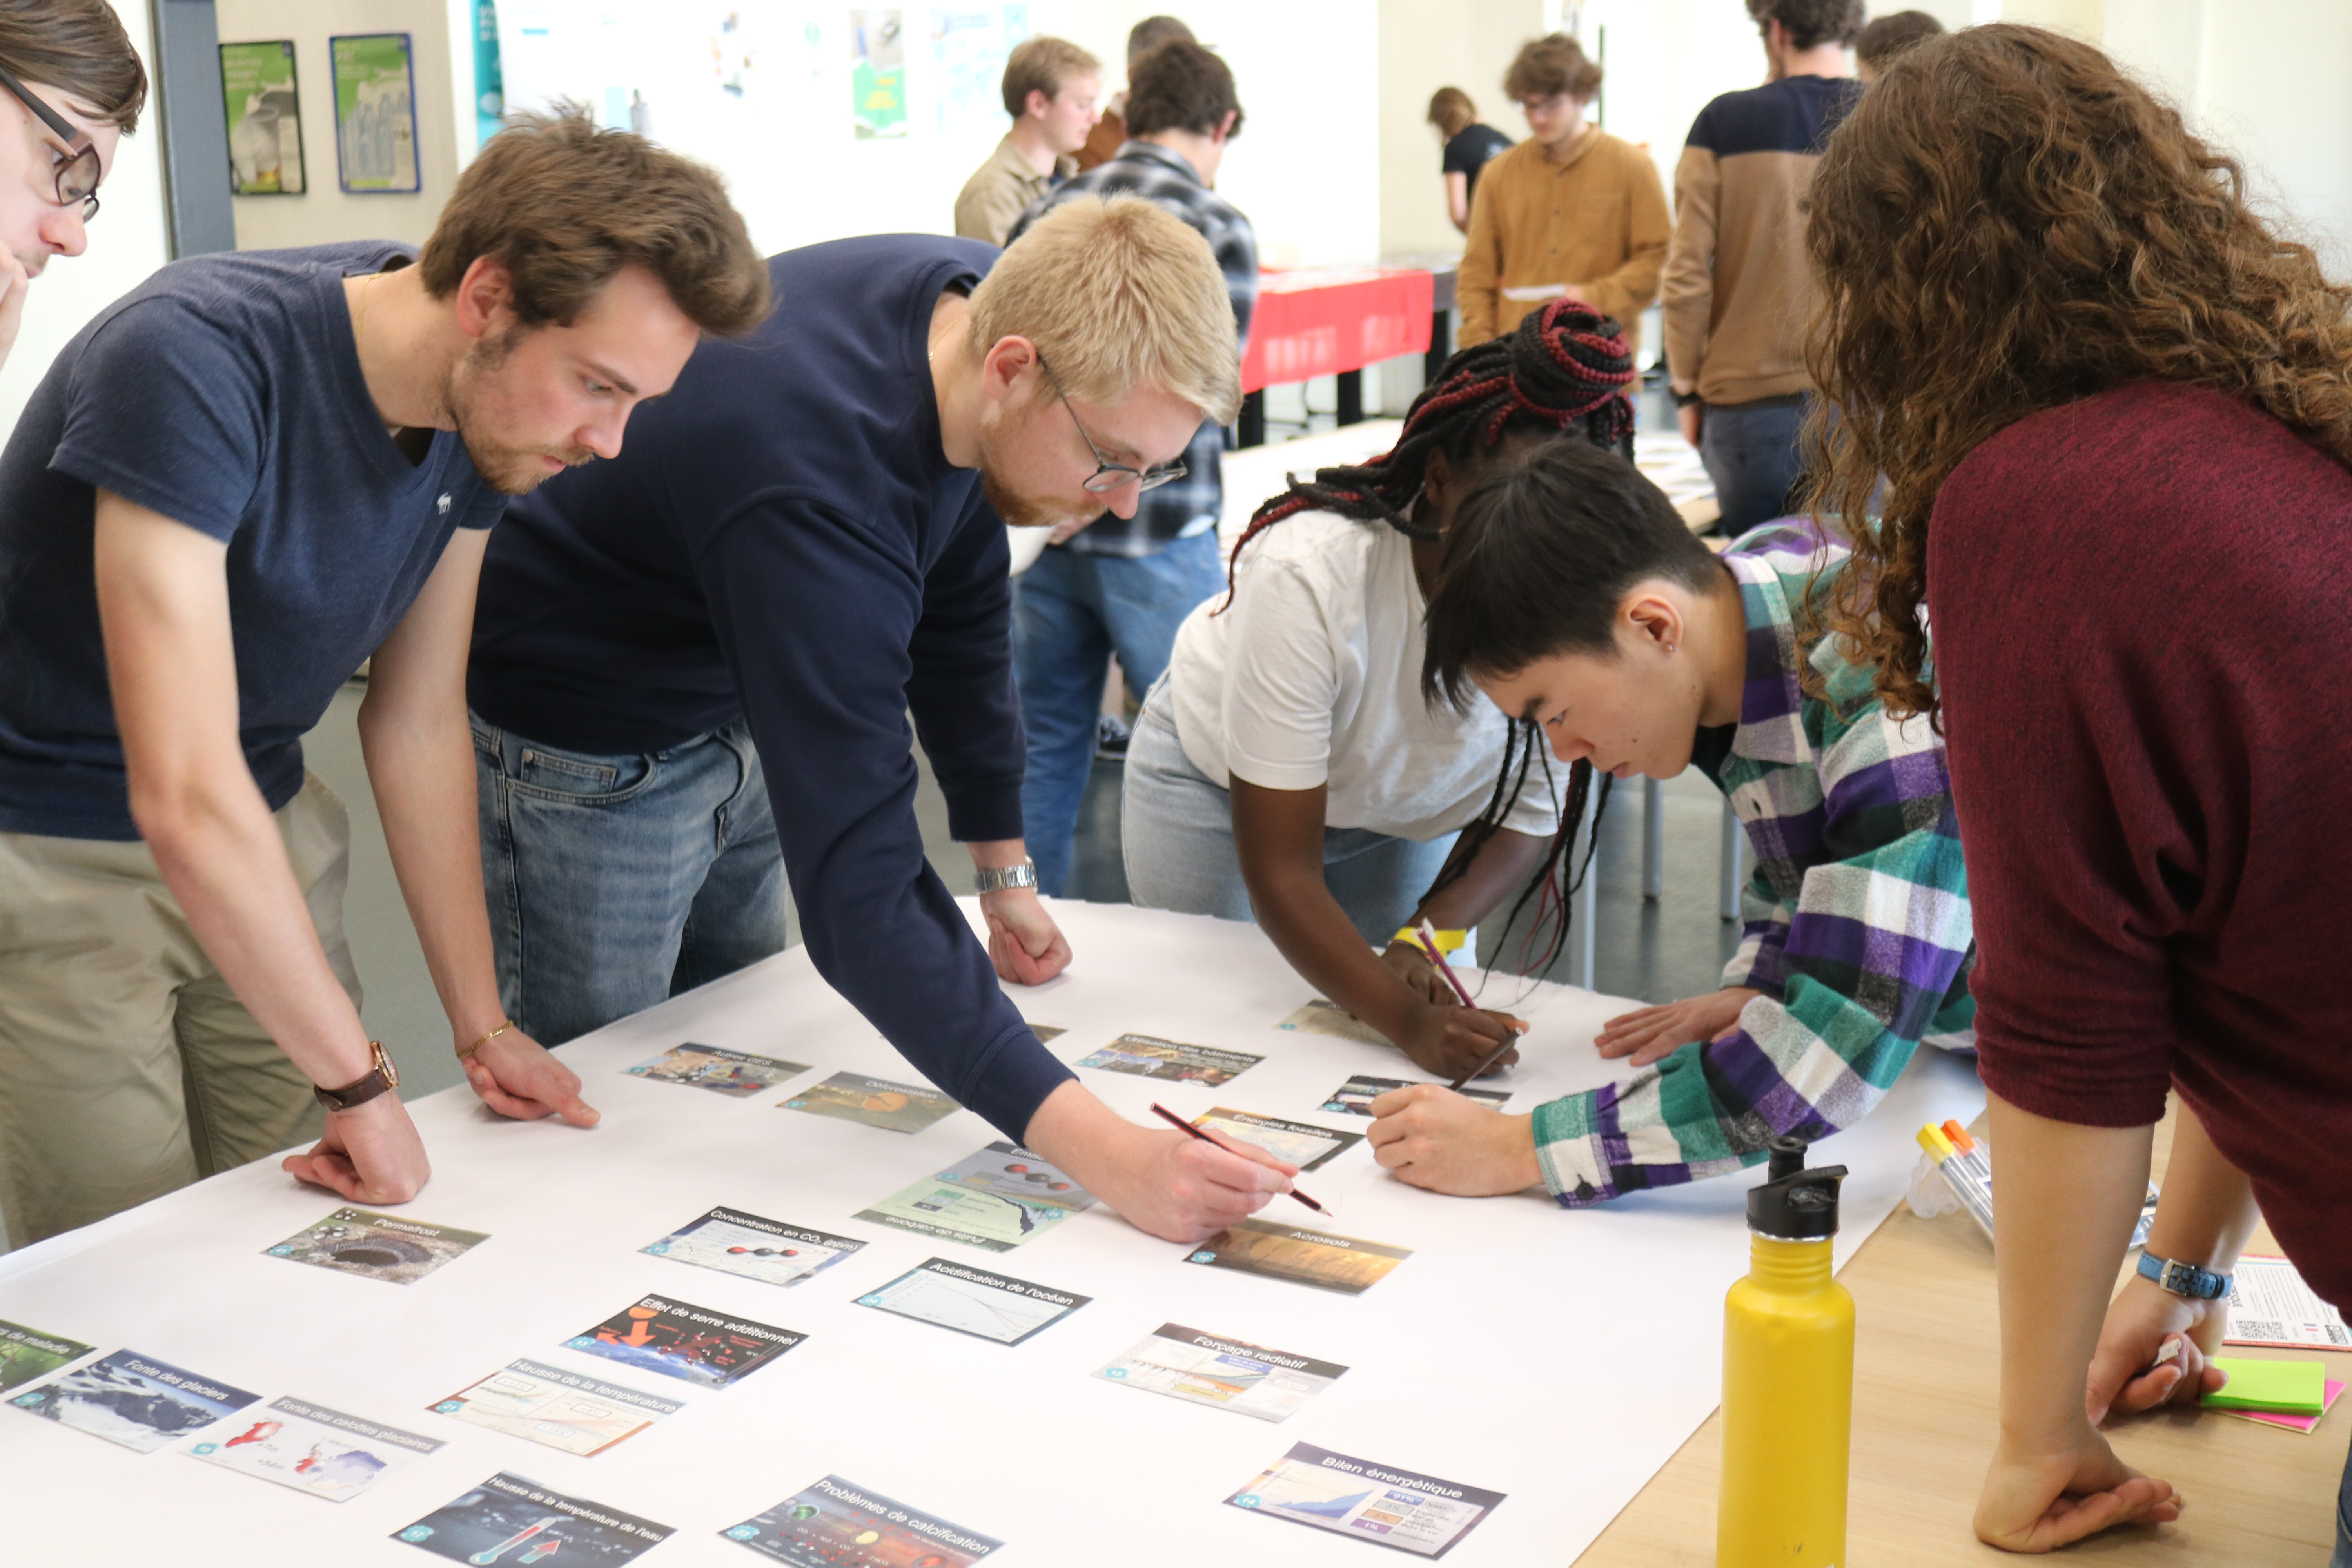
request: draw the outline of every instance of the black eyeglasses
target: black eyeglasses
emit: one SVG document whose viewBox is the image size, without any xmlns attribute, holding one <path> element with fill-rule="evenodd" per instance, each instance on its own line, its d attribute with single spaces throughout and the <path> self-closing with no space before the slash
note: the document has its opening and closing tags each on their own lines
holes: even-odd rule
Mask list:
<svg viewBox="0 0 2352 1568">
<path fill-rule="evenodd" d="M 1108 493 L 1132 480 L 1139 492 L 1151 490 L 1187 475 L 1187 465 L 1180 460 L 1146 470 L 1110 461 L 1101 451 L 1076 416 L 1055 373 L 1040 353 L 1038 363 L 1099 467 L 1081 486 L 1090 493 Z"/>
<path fill-rule="evenodd" d="M 56 203 L 61 206 L 79 205 L 84 223 L 93 219 L 100 208 L 97 190 L 103 175 L 99 153 L 88 133 L 71 123 L 5 68 L 0 68 L 0 85 L 19 100 L 64 143 L 65 152 L 55 171 Z"/>
</svg>

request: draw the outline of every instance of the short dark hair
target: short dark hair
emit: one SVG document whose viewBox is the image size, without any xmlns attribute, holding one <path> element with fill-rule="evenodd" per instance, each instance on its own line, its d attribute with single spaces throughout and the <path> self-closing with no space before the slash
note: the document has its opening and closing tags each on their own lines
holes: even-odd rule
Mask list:
<svg viewBox="0 0 2352 1568">
<path fill-rule="evenodd" d="M 1489 472 L 1464 498 L 1448 530 L 1442 566 L 1426 610 L 1425 696 L 1462 708 L 1479 699 L 1474 678 L 1514 675 L 1546 658 L 1570 653 L 1613 656 L 1617 613 L 1627 593 L 1643 582 L 1661 577 L 1700 591 L 1725 578 L 1723 563 L 1692 532 L 1661 489 L 1623 458 L 1584 441 L 1552 441 L 1520 461 Z"/>
<path fill-rule="evenodd" d="M 1028 38 L 1010 51 L 1001 83 L 1002 100 L 1008 113 L 1017 120 L 1025 114 L 1029 92 L 1041 90 L 1049 101 L 1057 98 L 1069 79 L 1099 73 L 1099 62 L 1090 52 L 1064 39 L 1042 35 Z"/>
<path fill-rule="evenodd" d="M 1189 26 L 1172 16 L 1155 15 L 1137 23 L 1130 30 L 1127 44 L 1127 60 L 1130 71 L 1142 57 L 1165 43 L 1172 40 L 1197 43 L 1197 38 Z"/>
<path fill-rule="evenodd" d="M 1173 129 L 1207 136 L 1214 133 L 1228 113 L 1234 114 L 1233 134 L 1239 134 L 1243 119 L 1232 70 L 1219 56 L 1196 43 L 1179 38 L 1159 45 L 1132 68 L 1125 116 L 1129 135 L 1141 137 Z"/>
<path fill-rule="evenodd" d="M 717 174 L 630 132 L 602 129 L 579 107 L 565 105 L 551 114 L 520 114 L 489 141 L 460 177 L 419 258 L 423 282 L 436 300 L 452 294 L 475 259 L 487 257 L 502 264 L 511 275 L 515 312 L 524 327 L 571 323 L 611 279 L 629 266 L 642 266 L 658 279 L 675 305 L 706 332 L 721 337 L 742 335 L 764 320 L 771 306 L 769 273 Z"/>
<path fill-rule="evenodd" d="M 1778 20 L 1789 36 L 1790 47 L 1807 51 L 1831 42 L 1852 47 L 1864 29 L 1867 14 L 1865 0 L 1769 0 L 1764 5 L 1750 4 L 1750 12 L 1760 25 Z"/>
<path fill-rule="evenodd" d="M 1563 93 L 1589 102 L 1598 92 L 1603 79 L 1603 68 L 1590 59 L 1573 37 L 1557 33 L 1524 42 L 1503 78 L 1504 91 L 1515 101 L 1554 97 Z"/>
<path fill-rule="evenodd" d="M 0 0 L 0 65 L 26 83 L 48 85 L 90 107 L 99 118 L 126 134 L 133 133 L 149 89 L 146 71 L 113 6 L 105 0 Z"/>
<path fill-rule="evenodd" d="M 1859 59 L 1878 70 L 1925 39 L 1943 35 L 1946 30 L 1937 19 L 1925 11 L 1906 10 L 1874 18 L 1860 33 L 1855 47 Z"/>
</svg>

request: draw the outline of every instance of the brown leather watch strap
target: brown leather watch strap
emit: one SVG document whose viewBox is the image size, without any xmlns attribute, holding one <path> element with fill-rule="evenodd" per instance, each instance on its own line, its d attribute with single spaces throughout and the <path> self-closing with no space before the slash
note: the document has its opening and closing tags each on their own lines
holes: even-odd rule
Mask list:
<svg viewBox="0 0 2352 1568">
<path fill-rule="evenodd" d="M 370 1041 L 373 1062 L 370 1071 L 355 1081 L 335 1089 L 314 1087 L 314 1097 L 329 1112 L 352 1110 L 395 1088 L 400 1080 L 397 1068 L 386 1054 L 380 1041 Z"/>
</svg>

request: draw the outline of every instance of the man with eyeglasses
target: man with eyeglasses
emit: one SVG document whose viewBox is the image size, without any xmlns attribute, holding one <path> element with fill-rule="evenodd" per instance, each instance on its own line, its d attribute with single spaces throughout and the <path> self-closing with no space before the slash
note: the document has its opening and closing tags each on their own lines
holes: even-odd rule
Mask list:
<svg viewBox="0 0 2352 1568">
<path fill-rule="evenodd" d="M 1163 473 L 1131 517 L 1108 510 L 1064 527 L 1017 583 L 1016 641 L 1019 685 L 1028 739 L 1024 817 L 1042 889 L 1058 897 L 1068 885 L 1077 821 L 1097 751 L 1097 727 L 1109 661 L 1115 655 L 1131 694 L 1139 700 L 1167 668 L 1178 629 L 1191 609 L 1223 587 L 1217 527 L 1222 512 L 1223 422 L 1210 422 L 1197 429 L 1179 465 Z M 1012 246 L 1056 205 L 1123 192 L 1149 200 L 1197 229 L 1209 243 L 1225 279 L 1239 343 L 1245 341 L 1258 288 L 1257 253 L 1250 221 L 1213 190 L 1225 150 L 1243 120 L 1231 70 L 1218 56 L 1187 37 L 1166 40 L 1132 65 L 1126 112 L 1130 138 L 1110 161 L 1075 176 L 1036 205 L 1012 229 Z M 1123 749 L 1123 726 L 1111 738 Z"/>
<path fill-rule="evenodd" d="M 21 329 L 31 279 L 39 275 L 52 256 L 79 256 L 87 247 L 86 225 L 98 213 L 98 187 L 112 166 L 118 139 L 133 132 L 148 89 L 144 69 L 111 6 L 104 0 L 0 0 L 0 363 L 5 363 Z"/>
<path fill-rule="evenodd" d="M 503 998 L 510 1017 L 537 1038 L 560 1042 L 779 951 L 785 944 L 786 884 L 816 971 L 934 1084 L 1156 1236 L 1195 1241 L 1255 1210 L 1284 1187 L 1286 1169 L 1118 1118 L 1039 1042 L 998 982 L 1043 983 L 1070 963 L 1070 950 L 1037 897 L 1023 837 L 1023 725 L 1013 683 L 1006 525 L 1050 528 L 1107 509 L 1125 520 L 1208 420 L 1230 420 L 1240 398 L 1234 318 L 1217 263 L 1197 232 L 1147 202 L 1097 199 L 1059 207 L 1011 250 L 930 236 L 866 236 L 772 257 L 775 316 L 747 340 L 699 348 L 667 399 L 643 410 L 619 458 L 558 478 L 511 508 L 489 543 L 467 684 L 476 721 L 483 855 Z M 918 737 L 977 873 L 987 951 L 926 858 L 917 821 Z"/>
</svg>

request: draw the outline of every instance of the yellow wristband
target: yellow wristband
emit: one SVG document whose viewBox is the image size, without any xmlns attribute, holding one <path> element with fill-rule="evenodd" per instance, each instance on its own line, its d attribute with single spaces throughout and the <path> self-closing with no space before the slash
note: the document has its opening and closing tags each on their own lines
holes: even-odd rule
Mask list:
<svg viewBox="0 0 2352 1568">
<path fill-rule="evenodd" d="M 1466 942 L 1469 933 L 1464 930 L 1439 930 L 1433 931 L 1441 952 L 1453 952 L 1462 948 Z M 1420 933 L 1417 927 L 1405 927 L 1397 931 L 1391 941 L 1417 947 L 1420 943 Z"/>
<path fill-rule="evenodd" d="M 507 1021 L 457 1051 L 457 1056 L 459 1060 L 468 1059 L 483 1046 L 499 1036 L 513 1028 L 512 1021 Z"/>
</svg>

